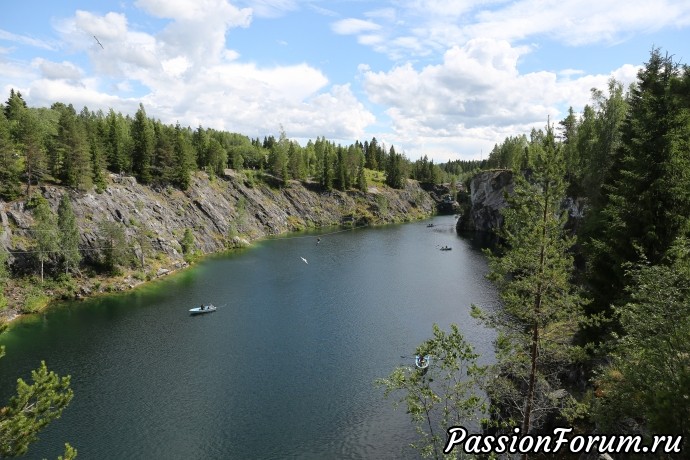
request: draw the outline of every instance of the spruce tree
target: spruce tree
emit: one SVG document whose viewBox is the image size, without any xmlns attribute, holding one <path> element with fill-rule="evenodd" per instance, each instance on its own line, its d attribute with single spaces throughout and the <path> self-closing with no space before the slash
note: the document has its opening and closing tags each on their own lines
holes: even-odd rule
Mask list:
<svg viewBox="0 0 690 460">
<path fill-rule="evenodd" d="M 153 177 L 151 170 L 152 160 L 155 144 L 153 127 L 151 122 L 147 117 L 143 104 L 140 104 L 131 127 L 131 135 L 133 143 L 133 149 L 132 162 L 133 170 L 139 181 L 145 184 L 150 183 Z"/>
<path fill-rule="evenodd" d="M 174 177 L 174 182 L 181 190 L 187 190 L 191 183 L 191 175 L 195 165 L 194 151 L 190 141 L 187 136 L 186 132 L 182 129 L 178 122 L 175 127 L 175 133 L 174 156 L 175 160 Z"/>
<path fill-rule="evenodd" d="M 625 264 L 642 260 L 655 264 L 663 260 L 670 245 L 676 238 L 688 232 L 690 209 L 690 100 L 687 96 L 687 88 L 690 84 L 690 72 L 673 62 L 672 58 L 654 49 L 645 67 L 639 71 L 637 83 L 632 87 L 627 115 L 622 127 L 620 145 L 613 158 L 611 171 L 604 185 L 603 208 L 600 213 L 599 234 L 594 234 L 588 244 L 590 251 L 590 282 L 596 302 L 596 311 L 610 312 L 609 306 L 614 303 L 624 302 Z"/>
</svg>

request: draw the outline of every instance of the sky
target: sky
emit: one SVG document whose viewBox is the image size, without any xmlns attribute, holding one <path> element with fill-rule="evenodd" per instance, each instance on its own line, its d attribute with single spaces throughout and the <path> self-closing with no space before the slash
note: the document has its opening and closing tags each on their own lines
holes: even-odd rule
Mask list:
<svg viewBox="0 0 690 460">
<path fill-rule="evenodd" d="M 96 110 L 134 114 L 142 103 L 148 116 L 167 123 L 237 132 L 253 138 L 281 134 L 302 143 L 320 136 L 345 145 L 374 138 L 414 161 L 425 155 L 437 162 L 486 158 L 491 149 L 509 136 L 522 135 L 564 119 L 570 106 L 579 113 L 591 100 L 591 88 L 605 90 L 612 77 L 628 86 L 655 46 L 682 63 L 690 63 L 690 0 L 119 0 L 41 0 L 5 1 L 0 13 L 0 100 L 5 102 L 11 89 L 19 90 L 30 107 L 50 107 L 55 101 Z"/>
</svg>

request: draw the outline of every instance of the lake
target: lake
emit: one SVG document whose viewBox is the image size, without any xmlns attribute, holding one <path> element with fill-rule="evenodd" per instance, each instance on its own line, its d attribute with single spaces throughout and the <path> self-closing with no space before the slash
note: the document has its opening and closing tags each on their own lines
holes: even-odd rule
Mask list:
<svg viewBox="0 0 690 460">
<path fill-rule="evenodd" d="M 8 353 L 0 362 L 0 402 L 13 394 L 17 376 L 28 379 L 41 360 L 60 375 L 71 374 L 74 398 L 61 417 L 40 434 L 41 440 L 30 448 L 28 458 L 57 458 L 65 441 L 78 449 L 80 459 L 228 459 L 417 458 L 407 446 L 416 434 L 403 408 L 396 409 L 372 383 L 401 364 L 412 365 L 408 357 L 420 343 L 431 336 L 434 322 L 446 330 L 455 322 L 487 363 L 492 360 L 494 334 L 470 317 L 470 304 L 489 307 L 497 304 L 497 290 L 484 278 L 487 268 L 485 257 L 471 242 L 456 235 L 453 216 L 439 216 L 427 221 L 373 228 L 291 235 L 255 243 L 252 248 L 208 259 L 193 268 L 128 293 L 58 306 L 39 316 L 19 323 L 0 338 Z M 188 310 L 205 302 L 219 306 L 218 312 L 190 317 Z M 452 251 L 438 250 L 448 244 Z"/>
</svg>

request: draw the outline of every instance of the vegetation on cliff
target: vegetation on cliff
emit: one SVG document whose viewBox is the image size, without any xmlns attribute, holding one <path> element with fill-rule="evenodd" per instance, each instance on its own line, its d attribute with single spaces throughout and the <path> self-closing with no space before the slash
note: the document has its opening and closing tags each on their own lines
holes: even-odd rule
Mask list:
<svg viewBox="0 0 690 460">
<path fill-rule="evenodd" d="M 499 234 L 505 245 L 505 253 L 492 257 L 492 277 L 498 282 L 504 306 L 497 314 L 477 315 L 498 328 L 497 364 L 487 372 L 495 377 L 473 382 L 492 399 L 491 420 L 485 420 L 487 428 L 508 434 L 517 425 L 523 433 L 542 433 L 556 426 L 573 425 L 577 432 L 640 435 L 645 439 L 657 434 L 690 437 L 688 396 L 690 392 L 689 252 L 690 217 L 690 69 L 654 48 L 633 85 L 625 92 L 621 84 L 611 79 L 607 93 L 592 89 L 592 103 L 579 117 L 571 110 L 559 124 L 559 139 L 554 138 L 554 127 L 534 131 L 528 136 L 509 137 L 492 151 L 486 166 L 512 172 L 516 188 L 506 207 L 497 206 L 505 219 Z M 578 226 L 567 226 L 562 214 L 568 207 L 566 196 L 586 203 Z M 436 396 L 460 412 L 473 400 L 449 394 Z M 440 459 L 439 449 L 427 449 L 424 454 Z M 411 397 L 418 388 L 397 385 Z M 495 175 L 485 174 L 484 179 L 495 180 Z"/>
</svg>

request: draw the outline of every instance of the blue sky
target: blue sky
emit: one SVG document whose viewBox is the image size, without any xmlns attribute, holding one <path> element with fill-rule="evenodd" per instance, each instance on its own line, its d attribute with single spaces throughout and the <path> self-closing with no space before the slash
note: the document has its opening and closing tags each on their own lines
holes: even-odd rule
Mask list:
<svg viewBox="0 0 690 460">
<path fill-rule="evenodd" d="M 0 20 L 0 98 L 6 99 L 11 88 L 20 90 L 30 106 L 48 106 L 57 101 L 95 110 L 110 110 L 133 114 L 142 102 L 149 116 L 168 123 L 217 128 L 261 138 L 284 129 L 288 136 L 301 142 L 321 136 L 345 144 L 374 137 L 414 160 L 425 154 L 437 161 L 486 157 L 493 146 L 509 136 L 518 135 L 565 117 L 569 105 L 579 112 L 589 102 L 590 88 L 605 89 L 611 77 L 629 85 L 655 45 L 674 55 L 682 63 L 690 63 L 690 3 L 686 0 L 460 0 L 110 0 L 95 2 L 81 0 L 6 2 Z"/>
</svg>

